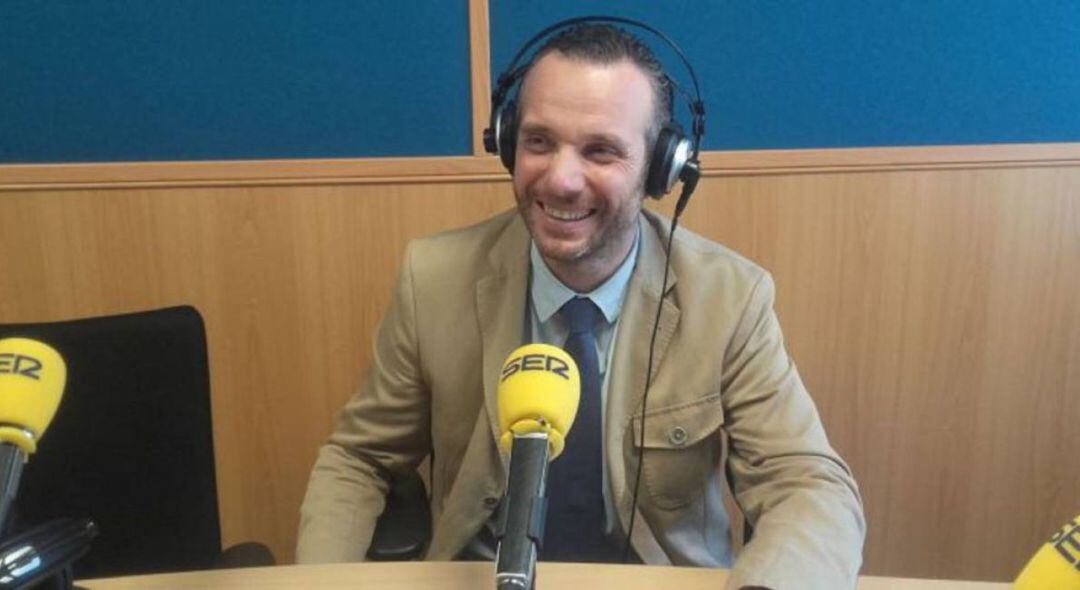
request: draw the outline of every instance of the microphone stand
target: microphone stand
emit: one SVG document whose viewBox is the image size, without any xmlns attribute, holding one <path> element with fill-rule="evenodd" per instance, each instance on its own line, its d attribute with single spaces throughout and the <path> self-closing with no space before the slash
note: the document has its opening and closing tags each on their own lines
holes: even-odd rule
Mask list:
<svg viewBox="0 0 1080 590">
<path fill-rule="evenodd" d="M 12 535 L 10 518 L 27 455 L 18 445 L 0 443 L 0 590 L 21 590 L 32 587 L 41 590 L 71 590 L 74 586 L 72 564 L 90 550 L 92 540 L 98 535 L 97 525 L 91 520 L 64 518 L 52 520 Z"/>
<path fill-rule="evenodd" d="M 535 565 L 542 540 L 546 517 L 547 501 L 545 488 L 548 464 L 548 437 L 545 432 L 513 436 L 507 488 L 496 523 L 495 537 L 499 540 L 497 555 L 496 584 L 497 590 L 533 590 L 535 581 Z"/>
<path fill-rule="evenodd" d="M 6 443 L 0 443 L 0 538 L 6 537 L 9 529 L 9 520 L 11 509 L 16 496 L 27 454 L 17 445 Z"/>
</svg>

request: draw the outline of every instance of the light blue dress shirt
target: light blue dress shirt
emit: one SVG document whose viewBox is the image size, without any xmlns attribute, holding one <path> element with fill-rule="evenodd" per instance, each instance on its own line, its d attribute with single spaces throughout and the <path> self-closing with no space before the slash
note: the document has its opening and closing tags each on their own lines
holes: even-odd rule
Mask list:
<svg viewBox="0 0 1080 590">
<path fill-rule="evenodd" d="M 525 336 L 526 342 L 551 344 L 562 348 L 570 331 L 558 313 L 563 304 L 576 296 L 587 297 L 600 309 L 605 319 L 595 332 L 597 347 L 601 385 L 601 403 L 602 429 L 606 423 L 606 401 L 608 397 L 608 368 L 612 357 L 619 316 L 628 285 L 637 261 L 640 239 L 636 236 L 631 251 L 613 275 L 590 293 L 577 293 L 558 280 L 547 266 L 534 243 L 530 243 L 530 280 L 527 310 L 527 322 L 528 332 Z M 603 493 L 605 502 L 606 522 L 606 532 L 610 534 L 613 530 L 616 519 L 609 486 L 605 444 L 604 454 Z"/>
</svg>

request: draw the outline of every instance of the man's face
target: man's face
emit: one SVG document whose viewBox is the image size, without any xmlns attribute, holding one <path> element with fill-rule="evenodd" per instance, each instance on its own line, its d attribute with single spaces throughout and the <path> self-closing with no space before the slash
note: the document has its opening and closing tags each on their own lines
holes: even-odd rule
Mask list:
<svg viewBox="0 0 1080 590">
<path fill-rule="evenodd" d="M 554 51 L 540 59 L 527 74 L 521 93 L 521 109 L 513 184 L 519 210 L 544 260 L 559 279 L 579 292 L 593 289 L 612 274 L 627 255 L 635 239 L 637 217 L 643 203 L 646 156 L 645 136 L 653 114 L 652 91 L 648 78 L 628 60 L 604 65 L 569 59 Z"/>
</svg>

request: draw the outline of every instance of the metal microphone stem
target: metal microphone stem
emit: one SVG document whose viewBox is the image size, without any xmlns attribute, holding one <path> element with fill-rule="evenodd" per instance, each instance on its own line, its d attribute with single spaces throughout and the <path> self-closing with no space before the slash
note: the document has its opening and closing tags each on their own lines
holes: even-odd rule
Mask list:
<svg viewBox="0 0 1080 590">
<path fill-rule="evenodd" d="M 507 489 L 500 511 L 496 535 L 499 540 L 497 557 L 496 584 L 498 590 L 533 590 L 535 578 L 535 565 L 543 533 L 547 502 L 545 487 L 548 463 L 548 437 L 544 432 L 524 435 L 515 435 L 513 439 Z"/>
<path fill-rule="evenodd" d="M 9 525 L 9 517 L 18 489 L 22 471 L 27 456 L 18 446 L 8 443 L 0 443 L 0 539 L 7 536 Z"/>
</svg>

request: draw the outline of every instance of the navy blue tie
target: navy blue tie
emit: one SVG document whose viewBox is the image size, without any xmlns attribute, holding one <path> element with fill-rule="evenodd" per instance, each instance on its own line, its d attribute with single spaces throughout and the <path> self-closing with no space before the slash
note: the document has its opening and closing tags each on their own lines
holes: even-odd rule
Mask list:
<svg viewBox="0 0 1080 590">
<path fill-rule="evenodd" d="M 603 317 L 598 307 L 589 298 L 575 297 L 562 306 L 559 312 L 570 331 L 564 347 L 577 363 L 581 380 L 581 395 L 577 414 L 563 452 L 550 466 L 547 485 L 548 513 L 542 555 L 543 559 L 553 561 L 598 562 L 618 562 L 620 557 L 617 547 L 604 534 L 605 513 L 602 485 L 603 462 L 602 451 L 602 419 L 601 388 L 597 347 L 594 330 Z"/>
</svg>

